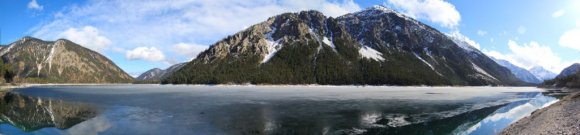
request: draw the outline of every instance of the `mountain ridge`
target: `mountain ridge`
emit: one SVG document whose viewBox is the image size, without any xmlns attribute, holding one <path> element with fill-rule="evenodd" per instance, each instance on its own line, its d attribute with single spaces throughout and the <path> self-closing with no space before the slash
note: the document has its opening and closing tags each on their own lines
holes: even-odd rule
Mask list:
<svg viewBox="0 0 580 135">
<path fill-rule="evenodd" d="M 554 79 L 557 75 L 557 74 L 547 70 L 544 68 L 540 66 L 535 66 L 528 70 L 529 71 L 540 80 L 542 80 L 542 81 Z"/>
<path fill-rule="evenodd" d="M 546 80 L 542 85 L 541 87 L 556 88 L 566 88 L 579 89 L 580 87 L 580 70 L 578 70 L 580 63 L 576 63 L 566 68 L 555 78 L 550 80 Z"/>
<path fill-rule="evenodd" d="M 136 78 L 137 81 L 159 81 L 165 78 L 174 72 L 178 70 L 186 64 L 184 63 L 179 63 L 169 67 L 164 70 L 158 68 L 154 68 L 147 71 L 141 74 L 141 75 Z"/>
<path fill-rule="evenodd" d="M 561 71 L 561 73 L 556 76 L 556 78 L 560 78 L 569 76 L 577 73 L 580 72 L 580 63 L 575 63 L 570 66 L 569 66 Z"/>
<path fill-rule="evenodd" d="M 521 80 L 530 83 L 539 84 L 543 82 L 544 81 L 540 80 L 534 75 L 527 70 L 518 66 L 514 65 L 508 61 L 499 59 L 491 58 L 494 60 L 499 64 L 507 68 L 512 71 L 513 74 Z"/>
<path fill-rule="evenodd" d="M 287 13 L 275 16 L 235 34 L 218 41 L 192 61 L 166 79 L 161 83 L 198 83 L 202 84 L 213 83 L 227 84 L 231 83 L 274 84 L 324 84 L 339 85 L 352 84 L 385 85 L 513 85 L 522 83 L 508 69 L 499 65 L 478 50 L 465 50 L 446 35 L 427 25 L 383 7 L 375 6 L 368 9 L 335 18 L 325 16 L 317 11 L 304 11 L 297 13 Z M 414 67 L 410 71 L 408 67 Z"/>
<path fill-rule="evenodd" d="M 121 69 L 112 61 L 97 52 L 93 51 L 75 43 L 65 39 L 59 39 L 55 41 L 45 41 L 31 37 L 23 37 L 23 38 L 10 44 L 9 46 L 1 49 L 0 56 L 6 64 L 11 64 L 14 71 L 14 81 L 21 83 L 131 83 L 133 78 L 131 77 Z"/>
</svg>

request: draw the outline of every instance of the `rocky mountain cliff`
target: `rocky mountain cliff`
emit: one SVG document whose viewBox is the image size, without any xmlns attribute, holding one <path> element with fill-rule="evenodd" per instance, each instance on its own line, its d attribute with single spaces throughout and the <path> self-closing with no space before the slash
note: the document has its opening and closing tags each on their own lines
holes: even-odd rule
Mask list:
<svg viewBox="0 0 580 135">
<path fill-rule="evenodd" d="M 499 64 L 507 68 L 519 79 L 525 82 L 537 84 L 539 84 L 543 82 L 543 80 L 540 80 L 535 76 L 527 70 L 518 66 L 514 65 L 508 61 L 504 60 L 497 59 L 491 58 L 493 59 Z"/>
<path fill-rule="evenodd" d="M 60 39 L 56 41 L 44 41 L 30 37 L 25 37 L 0 50 L 0 56 L 5 64 L 11 64 L 15 75 L 13 80 L 17 82 L 42 83 L 127 83 L 132 82 L 132 78 L 110 60 L 104 56 L 70 41 L 64 39 Z"/>
<path fill-rule="evenodd" d="M 336 18 L 328 17 L 317 11 L 305 11 L 298 13 L 288 13 L 269 18 L 267 21 L 254 25 L 245 30 L 228 37 L 214 44 L 207 50 L 199 54 L 197 58 L 164 80 L 163 83 L 192 83 L 196 84 L 219 83 L 286 84 L 330 84 L 343 85 L 358 84 L 381 85 L 513 85 L 523 83 L 506 68 L 501 66 L 479 51 L 468 45 L 464 40 L 444 34 L 429 26 L 391 10 L 380 6 L 375 6 L 368 9 Z"/>
<path fill-rule="evenodd" d="M 547 70 L 545 68 L 538 66 L 531 68 L 529 71 L 540 80 L 542 80 L 542 81 L 554 79 L 557 75 L 557 74 Z"/>
<path fill-rule="evenodd" d="M 136 80 L 141 81 L 159 81 L 165 78 L 173 73 L 185 65 L 187 63 L 180 63 L 169 67 L 167 69 L 163 70 L 158 68 L 154 68 L 143 73 L 139 76 L 136 79 Z"/>
</svg>

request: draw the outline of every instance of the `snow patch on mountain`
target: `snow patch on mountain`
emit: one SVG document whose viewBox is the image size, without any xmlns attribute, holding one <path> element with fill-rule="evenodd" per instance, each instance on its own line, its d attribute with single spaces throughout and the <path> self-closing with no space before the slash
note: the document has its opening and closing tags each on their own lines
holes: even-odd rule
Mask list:
<svg viewBox="0 0 580 135">
<path fill-rule="evenodd" d="M 53 47 L 51 49 L 49 55 L 46 60 L 47 61 L 48 61 L 49 70 L 48 73 L 49 75 L 51 70 L 53 57 L 54 56 L 55 48 L 63 42 L 61 41 L 57 41 L 57 43 L 51 46 Z"/>
<path fill-rule="evenodd" d="M 491 78 L 497 81 L 500 81 L 488 73 L 483 69 L 479 67 L 479 66 L 472 62 L 471 62 L 473 69 L 474 69 L 481 74 Z"/>
<path fill-rule="evenodd" d="M 324 37 L 322 41 L 324 42 L 322 43 L 326 43 L 324 44 L 328 45 L 334 49 L 335 47 L 335 46 L 331 40 L 328 39 L 330 38 Z"/>
<path fill-rule="evenodd" d="M 14 43 L 10 45 L 6 48 L 2 50 L 0 49 L 1 50 L 0 55 L 1 56 L 2 56 L 10 51 L 15 45 Z"/>
<path fill-rule="evenodd" d="M 479 52 L 480 44 L 479 44 L 476 42 L 463 35 L 458 32 L 454 32 L 450 33 L 445 34 L 455 43 L 460 47 L 470 52 Z"/>
<path fill-rule="evenodd" d="M 386 60 L 382 57 L 382 53 L 379 52 L 369 47 L 365 46 L 361 46 L 361 48 L 359 50 L 360 55 L 364 58 L 372 59 L 378 61 L 382 61 Z"/>
<path fill-rule="evenodd" d="M 429 56 L 436 64 L 437 62 L 432 53 L 426 46 L 424 49 L 423 47 L 423 51 L 427 54 L 425 55 Z"/>
<path fill-rule="evenodd" d="M 416 53 L 413 53 L 415 56 L 417 58 L 427 65 L 428 66 L 440 76 L 444 76 L 436 70 L 434 66 L 422 58 Z M 428 52 L 429 58 L 430 56 L 433 60 L 434 58 L 429 54 Z"/>
<path fill-rule="evenodd" d="M 281 39 L 277 40 L 274 40 L 272 36 L 276 31 L 277 29 L 274 27 L 270 28 L 272 29 L 271 31 L 265 34 L 266 38 L 266 42 L 268 43 L 267 49 L 268 47 L 268 52 L 264 58 L 261 62 L 262 63 L 266 63 L 282 48 L 282 44 L 280 44 Z"/>
<path fill-rule="evenodd" d="M 523 68 L 517 66 L 513 64 L 506 60 L 498 59 L 491 57 L 496 63 L 508 69 L 519 79 L 523 81 L 531 83 L 535 83 L 537 84 L 543 82 L 540 80 L 536 78 L 538 77 L 535 76 L 527 70 Z"/>
<path fill-rule="evenodd" d="M 416 20 L 412 18 L 401 13 L 395 11 L 386 7 L 378 5 L 374 5 L 368 9 L 360 12 L 358 13 L 364 13 L 359 15 L 372 16 L 378 15 L 368 11 L 370 11 L 375 10 L 380 11 L 384 13 L 391 13 L 397 15 L 399 17 L 403 18 L 408 21 L 412 22 L 416 24 L 418 24 L 420 23 Z M 422 26 L 424 25 L 419 25 Z M 425 27 L 420 27 L 423 28 Z"/>
<path fill-rule="evenodd" d="M 422 58 L 416 53 L 413 53 L 415 56 L 417 58 L 427 65 L 433 70 L 435 70 L 435 69 L 432 65 Z"/>
<path fill-rule="evenodd" d="M 547 70 L 544 68 L 540 66 L 535 66 L 537 67 L 534 67 L 528 70 L 530 71 L 530 72 L 540 80 L 549 80 L 554 79 L 557 75 L 557 74 Z"/>
</svg>

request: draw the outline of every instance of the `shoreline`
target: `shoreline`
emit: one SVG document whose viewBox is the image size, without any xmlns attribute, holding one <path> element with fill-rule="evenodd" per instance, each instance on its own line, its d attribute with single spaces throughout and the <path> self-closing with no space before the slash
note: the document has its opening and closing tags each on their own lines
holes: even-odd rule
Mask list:
<svg viewBox="0 0 580 135">
<path fill-rule="evenodd" d="M 368 88 L 434 88 L 438 89 L 445 88 L 472 88 L 476 89 L 489 88 L 529 88 L 538 89 L 541 91 L 551 91 L 552 89 L 541 88 L 537 87 L 527 86 L 429 86 L 425 85 L 407 86 L 381 85 L 321 85 L 317 84 L 299 85 L 285 85 L 287 84 L 279 85 L 264 85 L 242 84 L 181 84 L 145 84 L 123 83 L 69 83 L 64 83 L 62 84 L 18 84 L 0 85 L 0 92 L 6 92 L 11 91 L 15 89 L 27 88 L 31 87 L 54 86 L 152 86 L 183 87 L 253 87 L 257 88 L 272 87 L 287 87 L 308 88 L 312 88 L 316 87 L 323 88 L 338 88 L 345 87 Z"/>
<path fill-rule="evenodd" d="M 547 107 L 534 111 L 531 115 L 521 119 L 516 122 L 511 124 L 503 130 L 500 134 L 503 135 L 535 134 L 580 134 L 580 124 L 577 122 L 580 121 L 580 115 L 576 114 L 580 111 L 580 89 L 564 89 L 561 91 L 576 91 L 566 96 L 559 101 Z"/>
<path fill-rule="evenodd" d="M 351 86 L 358 87 L 414 87 L 437 88 L 475 88 L 482 87 L 486 88 L 491 87 L 499 87 L 497 88 L 506 87 L 519 87 L 523 88 L 527 87 L 531 87 L 549 90 L 546 88 L 542 88 L 534 86 L 494 86 L 490 85 L 482 86 L 471 86 L 449 85 L 437 85 L 433 86 L 425 85 L 354 85 L 356 84 L 348 85 L 334 85 L 312 84 L 144 84 L 136 83 L 138 84 L 132 83 L 55 83 L 37 84 L 31 83 L 33 84 L 18 84 L 0 85 L 1 88 L 21 88 L 39 86 L 104 86 L 127 85 L 147 85 L 170 86 L 238 86 L 261 87 L 267 87 L 286 86 L 293 87 L 297 86 L 302 87 L 353 87 Z"/>
</svg>

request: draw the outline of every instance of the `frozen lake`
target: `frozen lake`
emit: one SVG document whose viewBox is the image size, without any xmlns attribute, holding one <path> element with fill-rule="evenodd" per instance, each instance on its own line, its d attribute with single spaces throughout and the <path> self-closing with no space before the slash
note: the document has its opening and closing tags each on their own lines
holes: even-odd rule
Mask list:
<svg viewBox="0 0 580 135">
<path fill-rule="evenodd" d="M 540 89 L 528 87 L 387 87 L 369 86 L 365 87 L 349 86 L 197 86 L 131 85 L 95 86 L 41 86 L 18 89 L 8 93 L 0 94 L 0 105 L 0 134 L 205 134 L 301 134 L 473 134 L 494 134 L 513 122 L 529 114 L 533 111 L 557 101 L 557 98 L 545 95 Z"/>
</svg>

